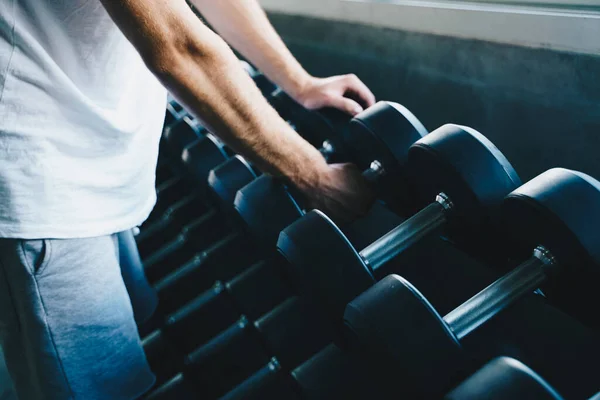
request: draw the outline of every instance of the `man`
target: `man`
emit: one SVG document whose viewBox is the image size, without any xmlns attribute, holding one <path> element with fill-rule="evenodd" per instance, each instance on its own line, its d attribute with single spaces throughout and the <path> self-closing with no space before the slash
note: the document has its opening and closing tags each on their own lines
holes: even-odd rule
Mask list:
<svg viewBox="0 0 600 400">
<path fill-rule="evenodd" d="M 1 0 L 0 5 L 0 238 L 0 331 L 7 363 L 20 399 L 134 399 L 154 384 L 136 330 L 130 303 L 119 271 L 116 233 L 137 226 L 147 217 L 155 202 L 154 174 L 167 88 L 230 147 L 256 164 L 259 168 L 296 186 L 313 204 L 338 218 L 352 218 L 367 209 L 372 197 L 359 172 L 351 165 L 327 165 L 320 153 L 295 134 L 262 97 L 224 41 L 202 24 L 183 0 Z M 286 49 L 255 0 L 195 0 L 194 4 L 221 36 L 301 104 L 312 109 L 331 105 L 354 115 L 374 103 L 373 95 L 355 75 L 320 79 L 310 76 Z"/>
</svg>

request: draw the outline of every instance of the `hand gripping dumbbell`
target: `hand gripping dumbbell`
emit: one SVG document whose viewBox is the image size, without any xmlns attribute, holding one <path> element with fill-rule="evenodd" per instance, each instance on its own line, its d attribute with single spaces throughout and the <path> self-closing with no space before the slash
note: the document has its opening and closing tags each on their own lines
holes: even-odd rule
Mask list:
<svg viewBox="0 0 600 400">
<path fill-rule="evenodd" d="M 596 274 L 600 265 L 600 237 L 595 230 L 600 224 L 600 182 L 582 173 L 563 169 L 552 169 L 540 175 L 509 194 L 502 203 L 501 214 L 510 227 L 510 231 L 528 235 L 528 242 L 538 243 L 531 257 L 442 318 L 418 290 L 407 281 L 396 275 L 388 276 L 350 302 L 346 308 L 344 318 L 348 343 L 376 365 L 382 374 L 402 379 L 407 392 L 427 397 L 442 394 L 457 377 L 457 369 L 461 362 L 461 341 L 472 332 L 527 294 L 531 294 L 546 281 L 568 282 L 571 274 Z"/>
<path fill-rule="evenodd" d="M 339 228 L 322 212 L 314 210 L 282 231 L 277 246 L 288 262 L 291 273 L 301 292 L 316 297 L 331 318 L 340 322 L 347 303 L 376 282 L 378 270 L 389 261 L 428 235 L 437 232 L 448 224 L 463 225 L 476 223 L 496 211 L 505 196 L 521 184 L 513 168 L 502 154 L 484 137 L 473 129 L 452 125 L 445 125 L 416 142 L 408 151 L 407 169 L 424 168 L 431 170 L 431 180 L 427 182 L 427 186 L 434 186 L 439 194 L 431 204 L 364 249 L 358 250 L 353 247 Z M 422 182 L 414 182 L 417 187 Z M 427 167 L 424 159 L 428 160 Z"/>
<path fill-rule="evenodd" d="M 427 134 L 426 129 L 411 112 L 399 104 L 387 102 L 380 102 L 352 119 L 342 144 L 344 148 L 360 147 L 372 157 L 370 165 L 364 172 L 364 177 L 374 185 L 389 173 L 397 174 L 401 170 L 397 167 L 405 164 L 408 147 Z M 264 175 L 238 191 L 234 203 L 236 211 L 250 233 L 260 243 L 272 244 L 276 242 L 281 230 L 304 215 L 308 205 L 299 194 L 276 178 Z M 339 150 L 335 148 L 326 150 L 331 153 Z M 395 175 L 399 181 L 401 176 Z"/>
<path fill-rule="evenodd" d="M 341 147 L 340 140 L 350 120 L 348 115 L 339 111 L 331 109 L 325 109 L 317 111 L 310 111 L 293 102 L 284 92 L 279 91 L 272 96 L 282 103 L 294 103 L 279 107 L 288 110 L 285 114 L 290 125 L 308 142 L 319 149 L 325 158 L 331 162 L 337 162 L 335 148 Z M 231 212 L 237 192 L 256 178 L 261 173 L 249 162 L 239 155 L 224 162 L 210 171 L 208 179 L 210 191 L 217 205 L 221 206 L 227 213 Z"/>
<path fill-rule="evenodd" d="M 545 400 L 559 400 L 563 399 L 554 388 L 533 370 L 518 360 L 508 357 L 499 357 L 489 362 L 479 370 L 459 385 L 444 397 L 445 400 L 526 400 L 532 399 Z"/>
</svg>

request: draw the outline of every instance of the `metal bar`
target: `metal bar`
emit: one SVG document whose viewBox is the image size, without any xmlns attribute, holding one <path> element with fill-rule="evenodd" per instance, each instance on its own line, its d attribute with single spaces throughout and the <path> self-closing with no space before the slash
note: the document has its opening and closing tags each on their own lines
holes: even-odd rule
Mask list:
<svg viewBox="0 0 600 400">
<path fill-rule="evenodd" d="M 555 264 L 555 260 L 546 249 L 539 247 L 535 251 L 533 256 L 515 269 L 497 280 L 444 317 L 445 321 L 459 340 L 463 338 L 526 294 L 531 293 L 546 279 L 546 268 Z"/>
<path fill-rule="evenodd" d="M 452 205 L 446 205 L 438 200 L 425 208 L 361 251 L 360 254 L 364 261 L 374 271 L 375 271 L 390 260 L 410 247 L 426 236 L 439 228 L 445 224 L 447 211 Z"/>
</svg>

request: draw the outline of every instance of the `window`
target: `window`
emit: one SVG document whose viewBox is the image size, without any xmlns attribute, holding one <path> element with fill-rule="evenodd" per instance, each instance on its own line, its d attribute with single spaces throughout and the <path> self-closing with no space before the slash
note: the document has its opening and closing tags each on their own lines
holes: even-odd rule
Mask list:
<svg viewBox="0 0 600 400">
<path fill-rule="evenodd" d="M 475 7 L 482 4 L 487 5 L 525 7 L 535 7 L 561 9 L 578 10 L 584 11 L 588 10 L 595 11 L 600 11 L 600 0 L 362 0 L 367 2 L 382 3 L 414 4 L 419 2 L 428 5 L 434 4 L 451 6 L 452 5 L 459 5 L 466 6 L 471 5 Z"/>
</svg>

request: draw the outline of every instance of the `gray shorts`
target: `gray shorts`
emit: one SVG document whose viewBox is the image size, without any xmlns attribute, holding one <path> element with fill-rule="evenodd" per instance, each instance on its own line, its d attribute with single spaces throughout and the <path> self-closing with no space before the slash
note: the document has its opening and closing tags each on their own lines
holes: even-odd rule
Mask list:
<svg viewBox="0 0 600 400">
<path fill-rule="evenodd" d="M 4 349 L 6 360 L 19 400 L 47 399 L 128 400 L 138 398 L 154 384 L 154 377 L 148 366 L 134 320 L 131 303 L 121 275 L 116 234 L 97 238 L 58 240 L 26 240 L 0 239 L 0 343 Z"/>
</svg>

